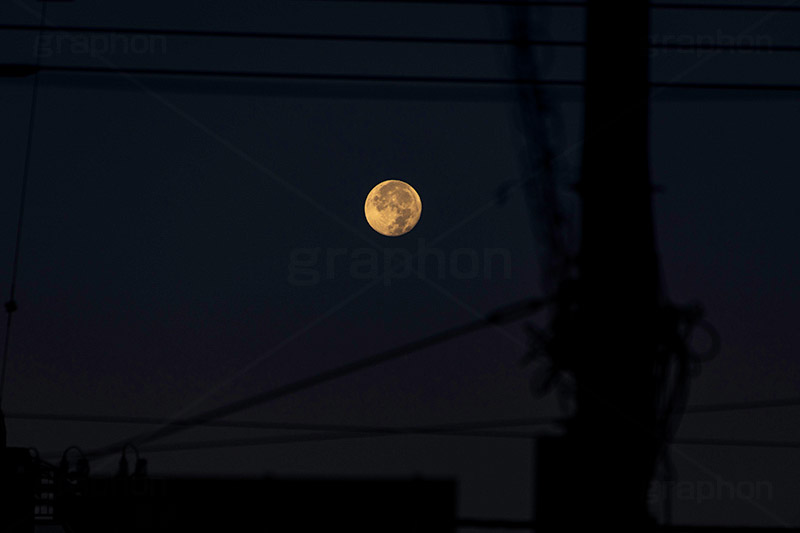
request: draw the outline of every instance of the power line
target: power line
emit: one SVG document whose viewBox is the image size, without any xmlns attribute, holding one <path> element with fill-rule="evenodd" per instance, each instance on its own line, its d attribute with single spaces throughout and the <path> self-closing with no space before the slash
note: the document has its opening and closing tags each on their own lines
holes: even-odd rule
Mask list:
<svg viewBox="0 0 800 533">
<path fill-rule="evenodd" d="M 298 0 L 301 1 L 314 1 L 318 3 L 340 4 L 347 3 L 356 3 L 380 5 L 387 3 L 404 4 L 435 5 L 489 6 L 514 6 L 568 8 L 586 8 L 586 2 L 565 2 L 541 0 Z"/>
<path fill-rule="evenodd" d="M 800 12 L 800 6 L 788 5 L 764 4 L 707 4 L 703 3 L 693 4 L 688 4 L 672 2 L 653 2 L 649 5 L 654 9 L 673 10 L 692 10 L 715 11 L 735 11 L 758 12 Z"/>
<path fill-rule="evenodd" d="M 186 419 L 189 424 L 185 426 L 163 426 L 156 430 L 120 442 L 114 443 L 94 451 L 92 455 L 104 455 L 116 452 L 122 446 L 129 443 L 139 445 L 177 433 L 195 425 L 207 423 L 280 398 L 286 397 L 341 378 L 394 361 L 410 353 L 418 351 L 488 327 L 496 326 L 520 319 L 543 309 L 549 301 L 528 299 L 502 308 L 481 319 L 437 333 L 416 341 L 363 358 L 261 393 L 207 411 L 198 415 Z"/>
<path fill-rule="evenodd" d="M 737 410 L 744 410 L 787 407 L 796 407 L 800 406 L 800 397 L 795 397 L 791 398 L 770 400 L 761 400 L 750 402 L 732 402 L 716 404 L 698 405 L 687 407 L 686 413 L 702 413 L 723 412 Z"/>
<path fill-rule="evenodd" d="M 9 298 L 5 305 L 7 317 L 2 357 L 2 363 L 0 363 L 0 424 L 3 424 L 2 415 L 2 404 L 10 342 L 13 313 L 19 308 L 15 298 L 21 251 L 21 245 L 28 185 L 32 145 L 40 77 L 38 71 L 41 58 L 40 49 L 37 45 L 35 62 L 33 69 L 34 77 L 29 115 L 19 207 L 13 257 Z M 41 38 L 41 29 L 45 25 L 47 3 L 43 2 L 41 7 L 39 28 Z M 4 446 L 6 442 L 0 442 L 0 446 Z"/>
<path fill-rule="evenodd" d="M 711 446 L 754 447 L 777 448 L 791 448 L 793 449 L 800 448 L 800 441 L 748 440 L 714 439 L 675 439 L 668 442 L 672 444 Z"/>
<path fill-rule="evenodd" d="M 310 442 L 321 442 L 339 440 L 411 435 L 422 436 L 436 436 L 469 437 L 501 439 L 520 440 L 535 440 L 548 435 L 541 433 L 501 431 L 473 431 L 450 432 L 442 431 L 423 431 L 376 433 L 336 432 L 320 434 L 305 434 L 270 437 L 262 437 L 239 439 L 227 439 L 170 443 L 159 445 L 148 445 L 140 447 L 141 452 L 165 452 L 236 447 L 243 447 Z M 800 448 L 800 441 L 770 441 L 719 439 L 672 439 L 666 442 L 670 444 L 723 447 L 784 448 L 795 449 Z M 94 455 L 91 451 L 87 455 Z"/>
<path fill-rule="evenodd" d="M 454 432 L 481 429 L 493 429 L 550 424 L 564 422 L 564 417 L 527 417 L 511 419 L 456 423 L 432 426 L 398 427 L 382 427 L 358 425 L 320 424 L 276 422 L 217 420 L 200 424 L 188 418 L 170 419 L 155 417 L 79 414 L 71 413 L 66 414 L 13 412 L 5 415 L 7 419 L 56 422 L 75 422 L 138 425 L 162 425 L 277 430 L 335 431 L 340 432 L 348 431 L 365 433 L 370 432 L 388 432 L 401 433 L 413 431 L 431 431 Z M 699 414 L 788 407 L 800 407 L 800 397 L 748 402 L 732 402 L 713 404 L 704 404 L 689 406 L 685 409 L 685 414 Z"/>
<path fill-rule="evenodd" d="M 479 86 L 494 86 L 541 85 L 571 87 L 583 87 L 586 83 L 580 80 L 562 79 L 528 79 L 497 77 L 470 77 L 448 76 L 350 74 L 340 73 L 316 73 L 257 71 L 227 71 L 196 69 L 140 68 L 119 68 L 78 66 L 44 65 L 39 70 L 57 72 L 92 74 L 113 73 L 136 75 L 217 77 L 229 78 L 321 82 L 417 84 L 449 84 Z M 727 90 L 740 91 L 765 91 L 788 92 L 800 91 L 800 84 L 738 83 L 676 82 L 650 82 L 650 88 Z"/>
<path fill-rule="evenodd" d="M 254 39 L 277 40 L 349 42 L 358 43 L 372 43 L 496 46 L 544 46 L 574 48 L 585 48 L 586 43 L 581 40 L 486 38 L 421 36 L 351 34 L 233 31 L 114 27 L 60 26 L 47 26 L 42 31 L 53 33 L 142 35 Z M 774 52 L 800 52 L 800 45 L 783 45 L 744 43 L 727 44 L 723 43 L 697 43 L 689 44 L 652 42 L 649 47 L 653 49 L 761 51 Z M 0 24 L 0 30 L 21 31 L 34 31 L 39 30 L 38 26 L 22 24 Z"/>
<path fill-rule="evenodd" d="M 198 441 L 143 447 L 142 451 L 164 452 L 194 449 L 206 449 L 290 443 L 295 442 L 310 442 L 386 436 L 428 435 L 515 439 L 536 439 L 538 434 L 523 432 L 495 431 L 501 429 L 562 423 L 566 418 L 540 417 L 527 417 L 511 419 L 455 423 L 436 425 L 404 427 L 300 423 L 219 420 L 199 423 L 191 419 L 167 419 L 152 417 L 68 414 L 10 413 L 5 416 L 9 419 L 122 424 L 133 424 L 190 427 L 210 427 L 324 432 L 324 434 L 306 435 L 294 435 L 260 438 Z M 743 403 L 726 403 L 689 406 L 686 413 L 699 413 L 795 406 L 800 406 L 800 397 Z M 711 439 L 674 439 L 672 444 L 726 446 L 790 448 L 800 447 L 798 442 Z"/>
<path fill-rule="evenodd" d="M 175 29 L 135 28 L 117 27 L 53 26 L 47 26 L 45 32 L 78 33 L 96 33 L 204 37 L 244 38 L 249 39 L 319 41 L 435 44 L 464 45 L 512 45 L 584 47 L 585 42 L 572 40 L 545 40 L 527 39 L 518 42 L 507 38 L 469 38 L 424 36 L 336 34 L 323 33 L 260 32 L 187 30 Z M 0 30 L 31 31 L 39 28 L 35 26 L 20 24 L 0 24 Z"/>
<path fill-rule="evenodd" d="M 543 417 L 455 423 L 435 425 L 402 427 L 295 423 L 283 423 L 248 421 L 212 421 L 198 425 L 186 419 L 172 420 L 149 417 L 128 417 L 97 415 L 61 415 L 18 413 L 12 413 L 6 416 L 10 419 L 129 424 L 148 424 L 195 427 L 214 427 L 324 432 L 311 435 L 303 434 L 241 439 L 228 439 L 165 444 L 161 446 L 141 446 L 141 452 L 163 452 L 200 449 L 207 449 L 336 440 L 351 438 L 388 437 L 409 436 L 439 436 L 514 439 L 527 439 L 536 438 L 536 434 L 521 432 L 497 431 L 499 429 L 555 424 L 563 421 L 563 418 Z M 59 454 L 54 452 L 42 454 L 55 457 Z"/>
<path fill-rule="evenodd" d="M 355 3 L 381 5 L 386 4 L 443 5 L 476 6 L 489 6 L 506 7 L 511 6 L 534 7 L 546 7 L 572 9 L 584 9 L 588 6 L 586 1 L 574 2 L 543 1 L 531 0 L 300 0 L 300 1 L 335 4 Z M 672 2 L 650 2 L 650 8 L 660 10 L 726 11 L 767 12 L 800 12 L 800 6 L 768 4 L 763 5 L 757 4 L 719 4 L 697 3 L 693 4 Z"/>
<path fill-rule="evenodd" d="M 90 73 L 117 73 L 135 75 L 185 76 L 240 78 L 328 82 L 400 83 L 427 84 L 501 85 L 516 85 L 521 83 L 568 86 L 582 86 L 583 82 L 578 80 L 558 79 L 530 79 L 522 80 L 509 78 L 405 75 L 387 75 L 328 73 L 278 72 L 274 71 L 227 71 L 196 69 L 138 68 L 121 68 L 76 66 L 44 65 L 39 70 L 57 72 Z"/>
<path fill-rule="evenodd" d="M 281 436 L 215 440 L 182 442 L 139 446 L 140 452 L 145 453 L 174 452 L 194 450 L 260 446 L 278 444 L 286 444 L 320 442 L 369 438 L 412 435 L 419 436 L 438 436 L 524 440 L 532 440 L 540 437 L 540 434 L 527 432 L 483 431 L 443 432 L 423 431 L 398 433 L 393 432 L 381 433 L 333 432 L 318 434 L 300 434 Z M 96 452 L 87 452 L 86 456 L 103 456 L 106 452 L 98 451 Z M 58 454 L 49 454 L 53 456 Z"/>
<path fill-rule="evenodd" d="M 419 429 L 385 428 L 381 430 L 357 431 L 335 431 L 307 434 L 297 434 L 263 437 L 190 441 L 172 443 L 137 446 L 141 453 L 177 452 L 181 451 L 263 446 L 278 444 L 288 444 L 322 442 L 359 439 L 366 439 L 405 436 L 440 436 L 464 438 L 484 438 L 514 440 L 535 440 L 549 435 L 545 433 L 511 431 L 483 430 L 443 431 L 432 427 Z M 721 447 L 781 448 L 796 449 L 800 448 L 800 441 L 775 441 L 720 439 L 687 439 L 669 439 L 668 444 Z M 105 450 L 85 452 L 88 457 L 97 457 L 107 455 Z M 42 455 L 55 457 L 59 453 L 51 452 Z"/>
<path fill-rule="evenodd" d="M 763 44 L 765 45 L 742 43 L 729 44 L 717 43 L 702 43 L 698 42 L 689 44 L 654 42 L 649 44 L 649 49 L 660 49 L 689 51 L 694 50 L 721 51 L 727 50 L 738 51 L 786 52 L 800 52 L 800 45 L 783 45 Z"/>
<path fill-rule="evenodd" d="M 697 82 L 653 82 L 649 85 L 654 88 L 683 89 L 700 89 L 744 91 L 766 91 L 789 92 L 800 91 L 800 84 L 780 83 L 773 84 L 767 83 L 755 83 L 751 84 L 741 83 L 719 83 Z"/>
<path fill-rule="evenodd" d="M 128 424 L 231 428 L 280 430 L 320 431 L 389 434 L 432 433 L 455 434 L 466 431 L 543 425 L 561 422 L 563 418 L 543 417 L 470 422 L 428 426 L 391 427 L 352 425 L 298 423 L 220 420 L 197 424 L 188 419 L 171 419 L 147 417 L 65 414 L 8 413 L 6 419 L 29 420 L 36 420 L 52 422 L 79 422 L 113 424 Z"/>
</svg>

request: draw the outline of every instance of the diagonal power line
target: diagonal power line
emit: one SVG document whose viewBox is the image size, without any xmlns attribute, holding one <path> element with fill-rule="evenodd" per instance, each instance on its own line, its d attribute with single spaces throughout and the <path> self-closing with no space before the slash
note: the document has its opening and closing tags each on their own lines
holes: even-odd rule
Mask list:
<svg viewBox="0 0 800 533">
<path fill-rule="evenodd" d="M 109 424 L 156 425 L 253 429 L 334 432 L 402 434 L 426 432 L 453 434 L 469 431 L 533 426 L 557 423 L 563 419 L 554 417 L 527 417 L 510 419 L 454 423 L 426 426 L 391 427 L 382 426 L 329 424 L 273 422 L 267 422 L 248 420 L 214 420 L 199 424 L 187 418 L 175 419 L 156 417 L 70 414 L 49 414 L 20 412 L 7 414 L 5 418 L 30 421 L 100 423 Z"/>
<path fill-rule="evenodd" d="M 573 40 L 545 40 L 527 39 L 520 41 L 504 38 L 451 37 L 362 34 L 306 33 L 288 32 L 268 32 L 209 30 L 193 30 L 169 28 L 99 27 L 81 26 L 50 25 L 43 29 L 48 32 L 83 34 L 121 34 L 190 37 L 229 38 L 304 41 L 319 41 L 369 43 L 472 45 L 490 46 L 497 45 L 517 45 L 575 47 L 585 47 L 585 42 Z M 0 30 L 21 31 L 39 31 L 38 26 L 27 24 L 0 24 Z"/>
<path fill-rule="evenodd" d="M 477 437 L 486 438 L 515 439 L 535 438 L 540 435 L 534 433 L 515 431 L 498 431 L 506 429 L 551 425 L 560 423 L 564 419 L 553 417 L 532 418 L 526 417 L 513 419 L 469 422 L 415 426 L 382 426 L 292 423 L 279 423 L 247 421 L 216 421 L 203 424 L 203 426 L 246 428 L 311 432 L 307 433 L 239 439 L 227 439 L 173 443 L 161 445 L 139 447 L 140 451 L 176 451 L 184 449 L 218 448 L 246 446 L 255 446 L 296 442 L 307 442 L 378 437 L 423 436 Z M 139 424 L 160 424 L 195 426 L 191 422 L 142 417 L 69 416 L 52 416 L 44 415 L 34 419 L 45 420 L 75 420 L 112 423 Z M 7 418 L 18 419 L 30 419 L 26 414 L 16 414 Z M 56 457 L 58 453 L 52 452 L 41 455 Z"/>
<path fill-rule="evenodd" d="M 186 419 L 186 424 L 181 426 L 173 425 L 164 426 L 155 431 L 105 446 L 89 453 L 96 455 L 105 455 L 116 452 L 120 447 L 130 443 L 140 445 L 178 433 L 190 427 L 207 423 L 245 410 L 260 405 L 310 389 L 365 370 L 377 367 L 423 349 L 430 347 L 485 328 L 511 322 L 542 310 L 548 302 L 541 300 L 524 300 L 503 308 L 482 318 L 379 353 L 328 370 L 242 399 L 204 412 Z"/>
</svg>

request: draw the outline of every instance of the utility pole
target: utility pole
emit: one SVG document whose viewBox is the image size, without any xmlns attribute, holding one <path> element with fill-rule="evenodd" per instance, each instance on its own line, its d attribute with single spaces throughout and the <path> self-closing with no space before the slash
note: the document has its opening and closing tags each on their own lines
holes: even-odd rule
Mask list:
<svg viewBox="0 0 800 533">
<path fill-rule="evenodd" d="M 578 190 L 582 203 L 581 246 L 578 258 L 578 278 L 569 334 L 568 366 L 575 379 L 576 416 L 568 426 L 564 437 L 541 442 L 538 449 L 536 521 L 540 531 L 570 531 L 579 527 L 608 527 L 617 531 L 640 531 L 650 523 L 647 507 L 648 490 L 660 449 L 657 404 L 659 384 L 655 376 L 658 310 L 660 303 L 659 269 L 655 242 L 648 157 L 649 101 L 648 43 L 649 37 L 649 6 L 645 0 L 589 0 L 586 11 L 585 114 L 582 172 Z"/>
</svg>

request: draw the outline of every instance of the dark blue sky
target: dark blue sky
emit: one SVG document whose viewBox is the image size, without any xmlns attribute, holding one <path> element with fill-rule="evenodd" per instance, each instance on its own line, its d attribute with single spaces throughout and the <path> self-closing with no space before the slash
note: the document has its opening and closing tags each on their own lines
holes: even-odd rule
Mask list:
<svg viewBox="0 0 800 533">
<path fill-rule="evenodd" d="M 167 417 L 213 407 L 462 323 L 538 291 L 537 247 L 520 190 L 513 188 L 505 205 L 494 202 L 498 186 L 521 176 L 514 90 L 167 78 L 45 72 L 41 75 L 12 344 L 4 402 L 5 411 Z M 652 105 L 652 177 L 664 190 L 656 198 L 657 229 L 668 294 L 677 302 L 702 301 L 723 339 L 723 351 L 693 383 L 691 404 L 796 397 L 800 378 L 798 316 L 800 312 L 800 223 L 797 145 L 800 110 L 796 94 L 669 90 L 656 93 Z M 242 413 L 239 418 L 260 421 L 389 425 L 420 425 L 560 414 L 555 398 L 534 399 L 527 390 L 531 369 L 517 366 L 526 349 L 520 325 L 478 333 L 362 374 Z M 530 515 L 530 444 L 525 440 L 411 436 L 147 455 L 153 474 L 383 476 L 457 477 L 461 484 L 461 513 L 522 519 Z M 502 47 L 347 44 L 189 38 L 103 41 L 62 37 L 48 42 L 46 64 L 478 76 L 511 76 L 512 51 Z M 48 6 L 48 24 L 61 25 L 477 37 L 508 36 L 504 8 L 288 1 L 219 3 L 101 2 L 84 0 Z M 681 478 L 689 484 L 770 482 L 772 490 L 751 501 L 723 496 L 700 504 L 688 495 L 676 502 L 676 522 L 797 524 L 797 450 L 682 446 L 674 458 Z M 659 81 L 800 82 L 796 53 L 659 51 L 653 53 L 652 78 Z M 652 17 L 654 42 L 749 42 L 741 33 L 763 44 L 797 44 L 799 14 L 659 12 Z M 5 163 L 0 200 L 0 278 L 8 292 L 32 83 L 31 78 L 0 83 L 0 155 Z M 686 416 L 678 437 L 798 440 L 797 407 L 767 411 Z M 143 431 L 142 426 L 9 420 L 9 443 L 54 451 L 76 444 L 89 449 Z M 424 202 L 421 222 L 401 238 L 380 237 L 363 220 L 363 199 L 373 186 L 384 179 L 402 179 L 415 187 Z M 386 280 L 354 275 L 351 261 L 375 250 L 416 250 L 431 245 L 445 257 L 444 272 Z M 579 89 L 553 89 L 565 134 L 557 146 L 564 202 L 575 209 L 568 185 L 578 179 L 582 107 Z M 555 39 L 583 38 L 581 10 L 550 10 L 547 30 Z M 4 31 L 0 60 L 28 62 L 35 47 L 31 33 Z M 37 24 L 39 2 L 15 0 L 0 6 L 0 23 Z M 583 53 L 570 49 L 553 54 L 549 76 L 580 79 Z M 205 429 L 174 436 L 172 442 L 265 435 L 263 431 Z M 315 256 L 316 283 L 296 283 L 296 260 Z M 112 472 L 116 461 L 96 464 L 95 472 Z M 500 262 L 485 262 L 485 252 L 499 250 Z"/>
</svg>

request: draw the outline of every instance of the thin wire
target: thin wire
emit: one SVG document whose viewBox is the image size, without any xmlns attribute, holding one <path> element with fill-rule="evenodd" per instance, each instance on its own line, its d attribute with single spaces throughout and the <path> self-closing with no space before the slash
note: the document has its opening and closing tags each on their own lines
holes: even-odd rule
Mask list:
<svg viewBox="0 0 800 533">
<path fill-rule="evenodd" d="M 800 448 L 800 441 L 783 441 L 749 440 L 719 439 L 672 439 L 669 444 L 689 445 L 712 446 L 752 447 L 781 448 L 790 448 L 795 449 Z"/>
<path fill-rule="evenodd" d="M 680 50 L 707 50 L 711 51 L 722 50 L 747 51 L 782 52 L 800 52 L 800 45 L 779 45 L 767 44 L 763 45 L 742 43 L 738 44 L 706 43 L 680 44 L 681 43 L 650 43 L 648 48 L 655 49 Z"/>
<path fill-rule="evenodd" d="M 533 234 L 540 249 L 541 290 L 546 294 L 555 293 L 567 261 L 566 245 L 563 239 L 563 224 L 564 218 L 557 193 L 556 180 L 558 169 L 555 165 L 554 149 L 549 126 L 555 122 L 555 114 L 551 108 L 550 97 L 539 85 L 517 85 L 519 106 L 518 125 L 521 141 L 520 154 L 523 171 L 526 176 L 522 182 Z M 536 51 L 521 45 L 514 48 L 513 72 L 517 78 L 540 78 L 541 72 Z M 520 42 L 533 30 L 528 12 L 519 8 L 509 8 L 507 15 L 512 34 Z"/>
<path fill-rule="evenodd" d="M 151 453 L 193 450 L 259 446 L 278 444 L 286 444 L 335 441 L 357 439 L 368 439 L 403 436 L 440 436 L 464 438 L 484 438 L 531 441 L 549 435 L 545 433 L 510 431 L 476 430 L 452 431 L 440 431 L 433 429 L 405 429 L 397 431 L 388 428 L 384 430 L 363 432 L 355 431 L 331 432 L 234 439 L 224 439 L 197 441 L 190 441 L 152 445 L 144 445 L 139 448 L 142 453 Z M 800 441 L 774 441 L 715 439 L 671 439 L 666 442 L 673 445 L 688 445 L 722 447 L 784 448 L 793 449 L 800 449 Z M 108 454 L 103 450 L 96 450 L 85 453 L 87 457 L 101 457 Z M 55 456 L 55 453 L 50 453 L 45 456 Z"/>
<path fill-rule="evenodd" d="M 235 428 L 279 430 L 322 431 L 364 433 L 385 433 L 400 434 L 418 432 L 437 432 L 456 433 L 462 431 L 532 426 L 558 423 L 564 419 L 547 417 L 537 418 L 524 418 L 501 420 L 470 422 L 431 426 L 401 427 L 383 427 L 355 425 L 322 424 L 219 420 L 197 424 L 188 419 L 168 419 L 152 417 L 112 416 L 99 415 L 16 413 L 8 413 L 5 418 L 21 420 L 36 420 L 54 422 L 79 422 L 113 424 L 170 425 L 177 426 Z"/>
<path fill-rule="evenodd" d="M 28 126 L 18 217 L 14 250 L 9 298 L 5 306 L 7 313 L 6 329 L 3 349 L 2 364 L 0 368 L 0 410 L 2 405 L 8 357 L 10 345 L 10 339 L 13 313 L 17 310 L 17 303 L 15 299 L 21 249 L 21 243 L 29 176 L 29 172 L 38 93 L 40 77 L 38 70 L 41 59 L 41 40 L 46 17 L 47 2 L 42 2 L 39 27 L 39 32 L 36 45 L 34 76 Z"/>
<path fill-rule="evenodd" d="M 521 83 L 572 86 L 582 86 L 583 82 L 579 80 L 557 79 L 526 79 L 522 80 L 507 78 L 477 77 L 424 76 L 410 75 L 374 75 L 335 73 L 313 73 L 262 71 L 232 71 L 154 68 L 122 68 L 75 66 L 47 65 L 39 67 L 44 71 L 86 73 L 120 73 L 136 75 L 154 75 L 244 78 L 332 82 L 400 83 L 433 84 L 501 85 L 517 85 Z"/>
<path fill-rule="evenodd" d="M 737 410 L 745 410 L 771 408 L 792 407 L 796 407 L 800 406 L 800 397 L 771 400 L 762 400 L 750 402 L 734 402 L 715 404 L 687 406 L 685 413 L 702 413 L 723 412 Z"/>
<path fill-rule="evenodd" d="M 101 415 L 34 413 L 20 412 L 6 414 L 7 419 L 97 423 L 157 425 L 196 426 L 214 427 L 283 430 L 344 431 L 349 430 L 362 432 L 374 430 L 379 431 L 387 430 L 402 431 L 403 428 L 378 428 L 371 426 L 357 426 L 282 423 L 251 421 L 235 421 L 219 420 L 198 424 L 190 419 L 169 419 L 154 417 L 117 416 Z M 780 399 L 749 402 L 732 402 L 687 406 L 683 414 L 697 414 L 727 412 L 773 408 L 800 407 L 800 396 Z M 458 429 L 490 429 L 502 427 L 527 426 L 561 422 L 561 418 L 539 418 L 535 417 L 504 420 L 472 422 L 435 427 L 443 430 L 454 431 Z"/>
<path fill-rule="evenodd" d="M 499 429 L 563 423 L 566 419 L 542 417 L 455 423 L 440 425 L 403 427 L 321 424 L 260 422 L 254 421 L 211 421 L 199 424 L 190 419 L 171 420 L 152 417 L 143 417 L 65 414 L 10 413 L 5 417 L 11 419 L 107 423 L 168 425 L 194 427 L 198 426 L 215 427 L 330 432 L 325 435 L 298 435 L 248 439 L 205 441 L 178 443 L 157 447 L 148 446 L 141 448 L 143 452 L 175 451 L 183 449 L 193 449 L 214 448 L 334 440 L 381 436 L 432 435 L 518 439 L 531 439 L 537 436 L 529 433 L 490 431 Z M 729 403 L 691 406 L 685 413 L 696 413 L 792 406 L 800 406 L 800 397 L 744 403 Z M 746 441 L 715 439 L 672 439 L 672 444 L 793 448 L 800 447 L 800 443 L 788 441 Z"/>
<path fill-rule="evenodd" d="M 345 3 L 361 3 L 379 5 L 386 3 L 415 4 L 425 5 L 427 4 L 434 5 L 439 4 L 446 5 L 501 6 L 514 6 L 568 8 L 586 8 L 586 2 L 565 2 L 542 0 L 295 0 L 298 1 L 314 1 L 318 3 L 340 4 Z"/>
<path fill-rule="evenodd" d="M 278 40 L 321 41 L 435 44 L 460 45 L 514 45 L 576 47 L 585 47 L 585 42 L 573 40 L 543 40 L 527 39 L 521 42 L 505 38 L 466 38 L 454 37 L 365 35 L 309 33 L 266 32 L 214 31 L 169 29 L 109 27 L 60 26 L 47 26 L 47 32 L 76 33 L 105 33 L 166 36 L 215 37 Z M 29 31 L 39 29 L 35 26 L 20 24 L 0 24 L 0 30 Z"/>
<path fill-rule="evenodd" d="M 408 432 L 398 433 L 394 432 L 372 433 L 361 433 L 348 431 L 339 433 L 333 432 L 321 434 L 299 434 L 269 437 L 263 437 L 236 439 L 225 439 L 202 441 L 193 441 L 141 446 L 141 453 L 150 453 L 223 448 L 259 446 L 278 444 L 289 444 L 309 442 L 322 442 L 343 440 L 387 437 L 412 435 L 419 436 L 436 436 L 503 439 L 518 440 L 534 440 L 541 437 L 541 434 L 529 432 L 485 431 L 438 432 L 432 431 Z M 88 456 L 101 456 L 106 454 L 100 451 L 87 453 Z"/>
<path fill-rule="evenodd" d="M 671 2 L 651 2 L 650 7 L 654 9 L 673 10 L 694 10 L 717 11 L 736 11 L 759 12 L 800 12 L 800 6 L 767 4 L 763 5 L 755 4 L 706 4 L 702 3 L 696 4 L 687 4 Z"/>
<path fill-rule="evenodd" d="M 486 38 L 471 38 L 455 37 L 362 35 L 315 33 L 217 31 L 119 27 L 53 26 L 49 26 L 43 31 L 65 33 L 91 33 L 166 36 L 241 38 L 250 39 L 377 43 L 453 45 L 500 46 L 542 46 L 573 48 L 585 48 L 586 42 L 578 40 Z M 653 49 L 762 51 L 777 52 L 800 52 L 800 45 L 749 44 L 699 43 L 690 44 L 670 43 L 652 43 L 648 46 Z M 0 30 L 23 31 L 39 31 L 39 26 L 20 24 L 0 24 Z"/>
<path fill-rule="evenodd" d="M 215 449 L 231 447 L 240 447 L 309 442 L 320 442 L 336 440 L 355 439 L 397 436 L 399 433 L 365 433 L 344 432 L 340 433 L 313 434 L 309 435 L 292 435 L 275 437 L 239 439 L 224 439 L 216 440 L 183 442 L 146 446 L 142 447 L 142 453 L 177 451 L 204 449 Z M 774 448 L 786 448 L 795 449 L 800 448 L 800 441 L 767 441 L 745 440 L 705 439 L 674 439 L 666 442 L 670 444 L 708 446 Z M 420 435 L 487 438 L 519 440 L 535 440 L 548 435 L 543 433 L 496 431 L 480 431 L 446 432 L 422 431 L 403 433 L 399 435 Z"/>
<path fill-rule="evenodd" d="M 586 1 L 574 2 L 542 1 L 530 0 L 296 0 L 300 1 L 314 1 L 318 3 L 340 4 L 347 3 L 356 3 L 380 5 L 388 3 L 403 4 L 432 5 L 491 6 L 506 6 L 543 7 L 584 9 L 588 5 Z M 708 4 L 704 3 L 690 4 L 671 2 L 651 2 L 650 7 L 653 9 L 676 10 L 740 11 L 761 12 L 773 11 L 778 12 L 800 12 L 800 6 L 745 4 Z"/>
<path fill-rule="evenodd" d="M 320 82 L 389 83 L 416 84 L 449 84 L 497 86 L 540 85 L 575 87 L 582 87 L 586 84 L 583 80 L 560 79 L 530 79 L 486 77 L 467 77 L 400 75 L 375 75 L 332 73 L 305 73 L 258 71 L 232 71 L 154 68 L 122 68 L 75 66 L 45 65 L 39 68 L 43 71 L 83 73 L 93 74 L 98 73 L 121 73 L 135 75 L 188 76 L 269 79 Z M 685 89 L 709 89 L 716 90 L 793 92 L 800 91 L 800 84 L 776 84 L 760 83 L 752 84 L 730 83 L 682 82 L 650 82 L 650 88 Z"/>
<path fill-rule="evenodd" d="M 673 82 L 654 82 L 649 85 L 655 88 L 680 89 L 701 89 L 722 90 L 745 91 L 768 91 L 789 92 L 800 91 L 800 84 L 777 84 L 759 83 L 755 84 L 733 83 Z"/>
</svg>

